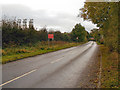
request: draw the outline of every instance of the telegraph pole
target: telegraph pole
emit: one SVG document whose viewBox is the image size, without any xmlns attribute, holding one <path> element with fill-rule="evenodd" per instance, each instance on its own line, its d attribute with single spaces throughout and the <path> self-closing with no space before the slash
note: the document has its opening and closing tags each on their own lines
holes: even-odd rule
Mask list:
<svg viewBox="0 0 120 90">
<path fill-rule="evenodd" d="M 23 19 L 23 29 L 26 29 L 27 27 L 27 19 Z"/>
</svg>

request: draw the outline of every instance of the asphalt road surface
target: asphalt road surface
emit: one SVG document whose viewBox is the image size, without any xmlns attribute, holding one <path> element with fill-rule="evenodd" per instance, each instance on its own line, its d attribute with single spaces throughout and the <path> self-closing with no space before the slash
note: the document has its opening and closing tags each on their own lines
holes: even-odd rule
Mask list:
<svg viewBox="0 0 120 90">
<path fill-rule="evenodd" d="M 5 64 L 2 66 L 3 70 L 2 76 L 3 80 L 1 85 L 0 83 L 0 87 L 7 88 L 76 88 L 77 83 L 79 82 L 82 77 L 79 77 L 84 73 L 82 73 L 89 64 L 89 62 L 91 59 L 91 57 L 95 56 L 96 51 L 98 47 L 96 43 L 96 42 L 91 41 L 89 42 L 79 46 L 74 47 L 61 50 L 58 51 L 45 54 L 27 58 Z"/>
</svg>

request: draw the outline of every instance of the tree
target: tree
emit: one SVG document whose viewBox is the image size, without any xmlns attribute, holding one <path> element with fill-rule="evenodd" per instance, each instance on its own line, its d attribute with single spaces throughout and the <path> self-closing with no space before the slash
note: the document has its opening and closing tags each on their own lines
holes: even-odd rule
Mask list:
<svg viewBox="0 0 120 90">
<path fill-rule="evenodd" d="M 38 37 L 40 41 L 47 41 L 47 35 L 48 33 L 46 28 L 42 28 L 38 33 Z"/>
<path fill-rule="evenodd" d="M 62 41 L 63 39 L 63 34 L 59 31 L 57 31 L 53 32 L 56 33 L 54 35 L 55 41 Z"/>
<path fill-rule="evenodd" d="M 119 13 L 118 8 L 118 3 L 116 2 L 86 2 L 84 6 L 85 7 L 79 10 L 83 11 L 81 13 L 81 17 L 83 17 L 85 21 L 86 20 L 90 20 L 100 28 L 99 30 L 101 35 L 103 35 L 104 39 L 104 44 L 110 48 L 108 49 L 112 50 L 110 51 L 117 50 L 118 42 L 118 11 Z"/>
<path fill-rule="evenodd" d="M 71 40 L 70 33 L 65 33 L 67 32 L 63 33 L 63 41 L 65 41 L 70 42 Z"/>
<path fill-rule="evenodd" d="M 85 31 L 85 28 L 80 24 L 76 24 L 71 33 L 72 42 L 73 41 L 78 42 L 83 42 L 87 40 L 87 31 Z"/>
</svg>

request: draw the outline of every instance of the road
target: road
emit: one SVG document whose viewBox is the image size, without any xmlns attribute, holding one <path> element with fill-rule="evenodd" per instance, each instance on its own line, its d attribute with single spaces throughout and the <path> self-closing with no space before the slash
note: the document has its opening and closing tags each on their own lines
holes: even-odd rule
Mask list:
<svg viewBox="0 0 120 90">
<path fill-rule="evenodd" d="M 81 72 L 85 71 L 85 68 L 88 67 L 89 63 L 89 62 L 91 59 L 91 58 L 96 56 L 96 52 L 98 48 L 97 44 L 95 42 L 91 41 L 89 42 L 79 46 L 74 47 L 61 50 L 58 51 L 45 54 L 27 58 L 5 64 L 2 67 L 3 72 L 2 70 L 3 80 L 1 85 L 0 83 L 0 87 L 7 88 L 76 88 L 76 85 L 81 82 L 79 82 L 83 73 Z"/>
</svg>

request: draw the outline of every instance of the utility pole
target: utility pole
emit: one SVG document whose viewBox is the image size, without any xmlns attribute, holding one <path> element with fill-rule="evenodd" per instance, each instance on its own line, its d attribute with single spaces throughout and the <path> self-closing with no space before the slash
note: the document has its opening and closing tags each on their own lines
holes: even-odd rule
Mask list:
<svg viewBox="0 0 120 90">
<path fill-rule="evenodd" d="M 30 19 L 29 24 L 29 28 L 31 29 L 35 28 L 33 26 L 33 19 Z"/>
<path fill-rule="evenodd" d="M 23 29 L 26 29 L 27 27 L 27 19 L 23 19 Z"/>
<path fill-rule="evenodd" d="M 18 19 L 17 23 L 18 25 L 18 29 L 22 28 L 21 27 L 21 19 Z"/>
</svg>

